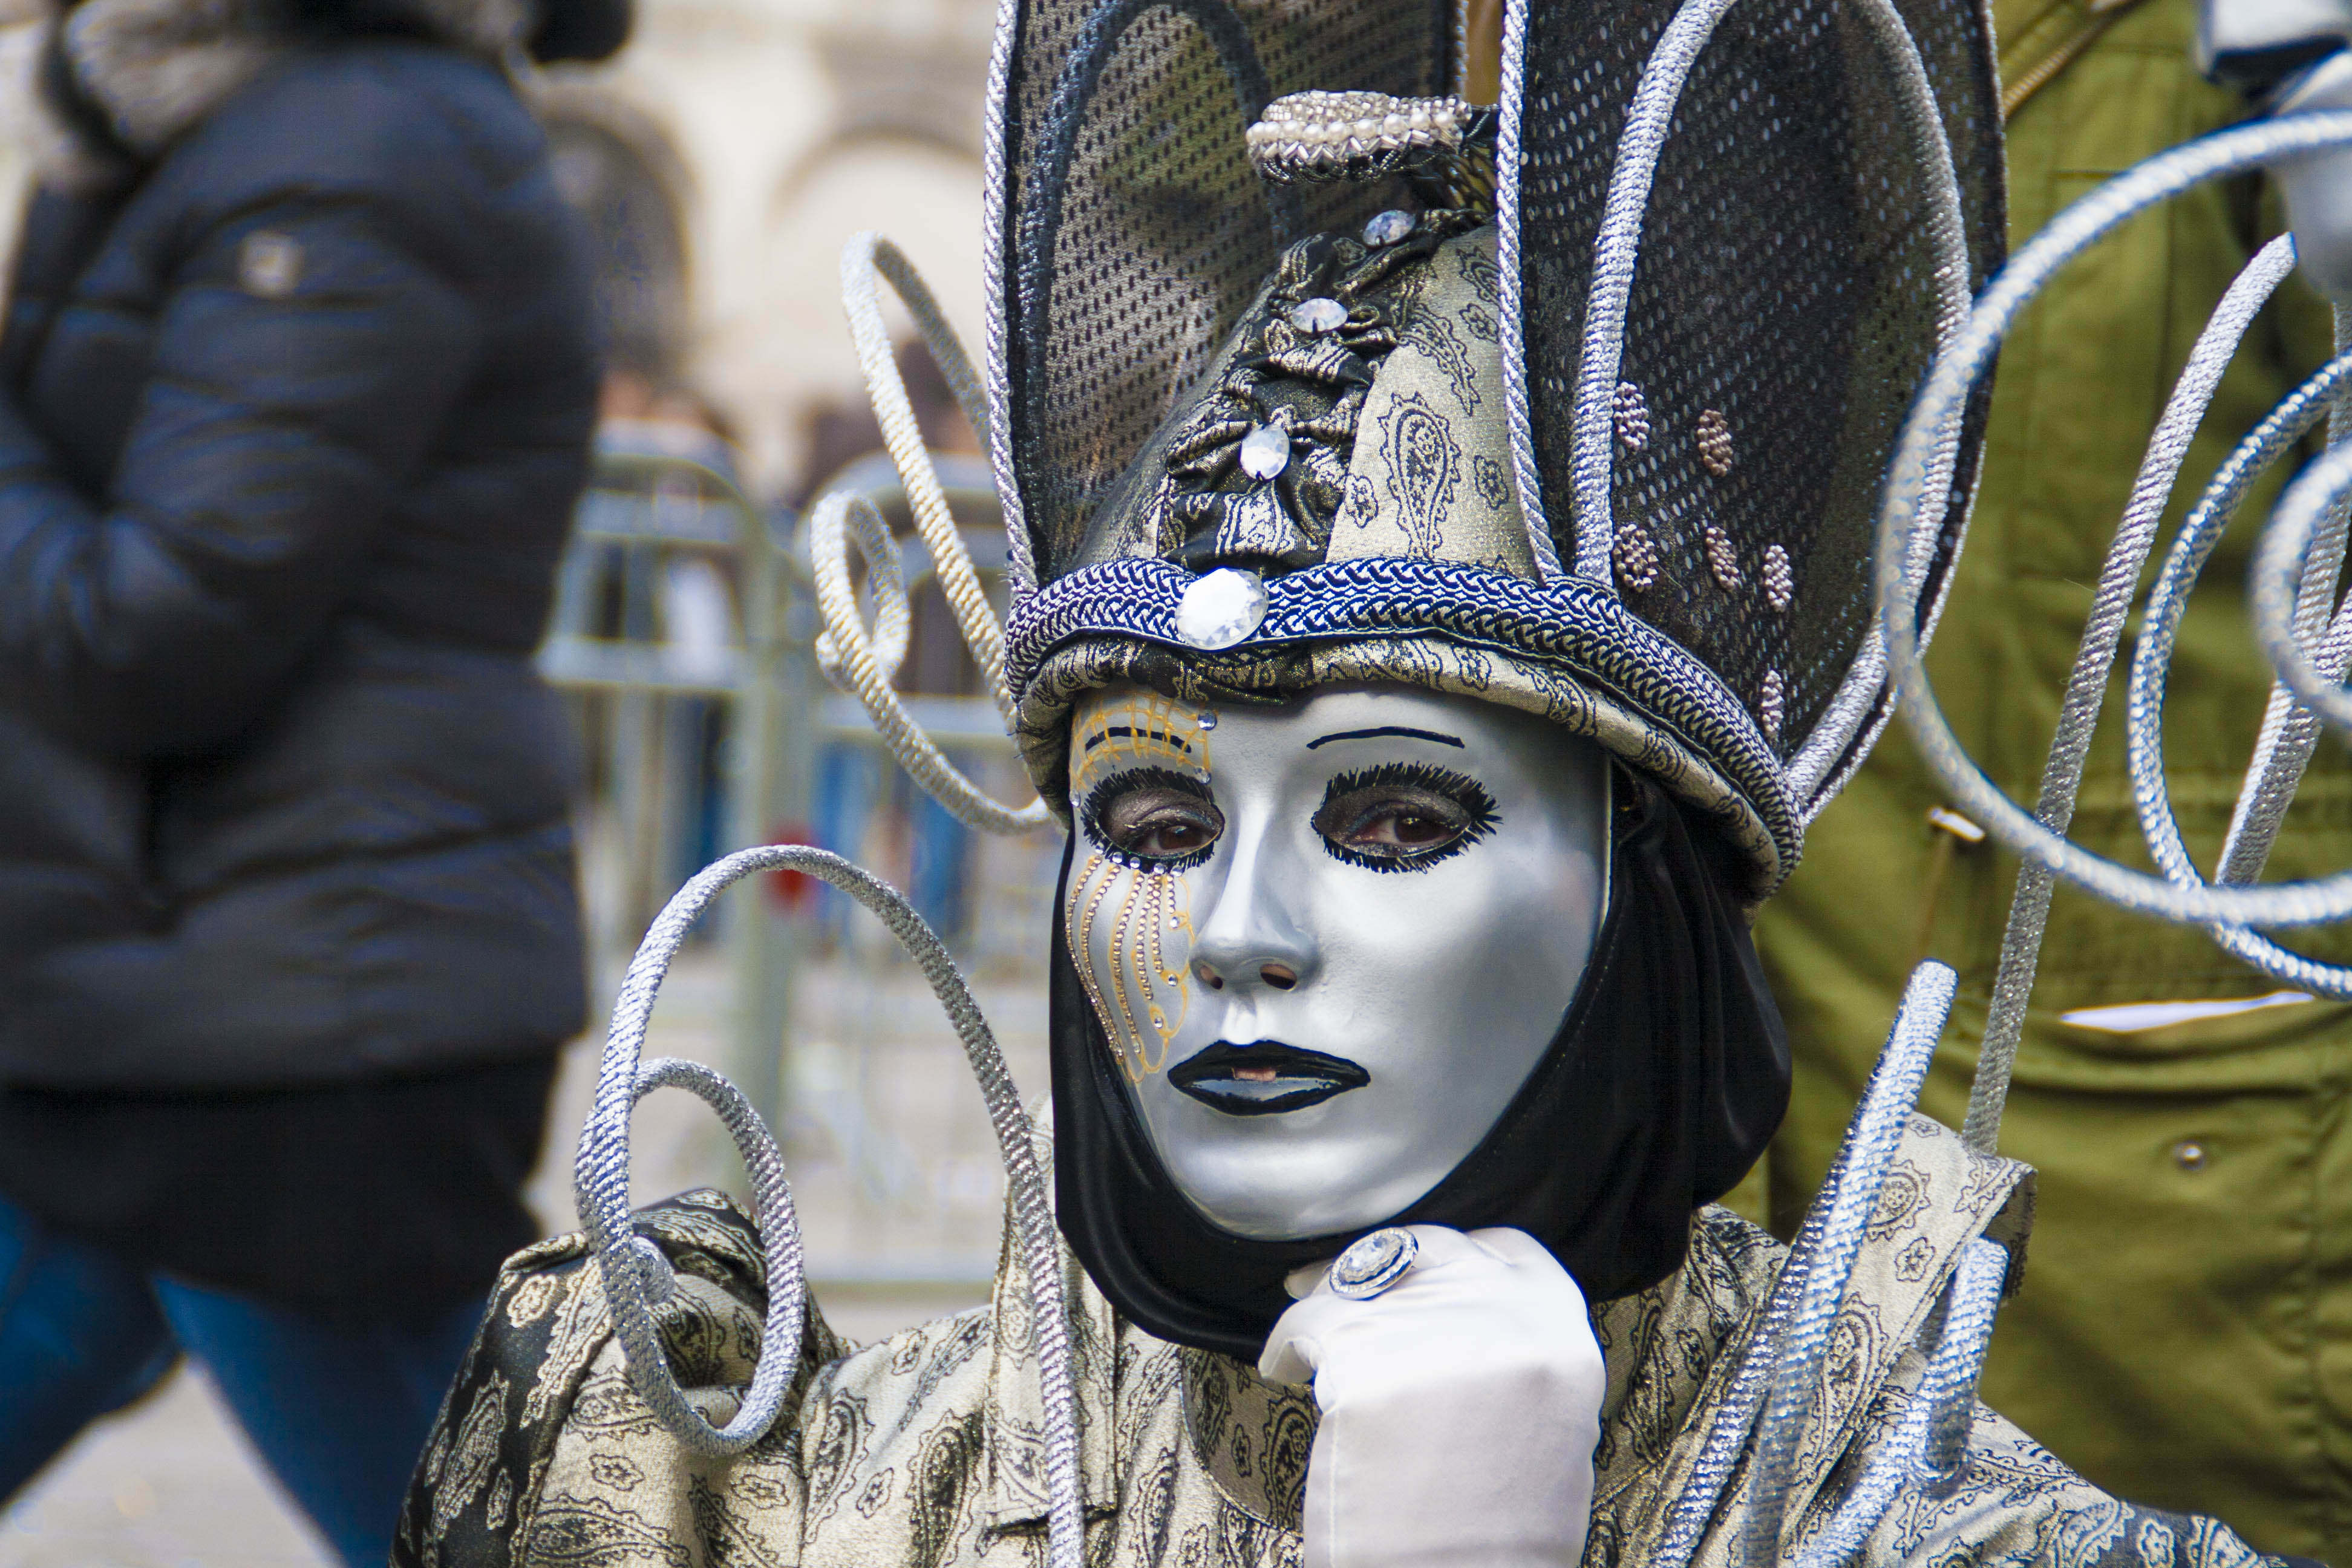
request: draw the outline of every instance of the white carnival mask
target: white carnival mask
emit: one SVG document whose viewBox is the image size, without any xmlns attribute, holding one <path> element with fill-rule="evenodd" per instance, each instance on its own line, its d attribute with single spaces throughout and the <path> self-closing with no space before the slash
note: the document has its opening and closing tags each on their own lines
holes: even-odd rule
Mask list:
<svg viewBox="0 0 2352 1568">
<path fill-rule="evenodd" d="M 1157 1154 L 1187 1200 L 1221 1228 L 1255 1240 L 1296 1239 L 1357 1229 L 1396 1215 L 1437 1184 L 1484 1139 L 1553 1040 L 1578 987 L 1603 913 L 1608 875 L 1608 781 L 1602 752 L 1539 718 L 1475 700 L 1386 687 L 1329 689 L 1282 707 L 1201 710 L 1128 687 L 1094 694 L 1073 718 L 1069 793 L 1079 832 L 1063 911 L 1067 942 Z"/>
</svg>

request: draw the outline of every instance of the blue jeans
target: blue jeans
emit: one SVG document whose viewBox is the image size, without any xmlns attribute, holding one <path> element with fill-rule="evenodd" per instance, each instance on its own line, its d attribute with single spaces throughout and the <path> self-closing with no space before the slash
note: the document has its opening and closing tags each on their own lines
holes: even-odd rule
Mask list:
<svg viewBox="0 0 2352 1568">
<path fill-rule="evenodd" d="M 442 1398 L 458 1369 L 482 1310 L 479 1301 L 415 1321 L 341 1321 L 154 1275 L 111 1248 L 58 1234 L 0 1199 L 0 1502 L 14 1495 L 92 1420 L 132 1403 L 161 1381 L 184 1352 L 204 1363 L 274 1473 L 346 1564 L 375 1568 L 386 1560 L 403 1496 Z"/>
</svg>

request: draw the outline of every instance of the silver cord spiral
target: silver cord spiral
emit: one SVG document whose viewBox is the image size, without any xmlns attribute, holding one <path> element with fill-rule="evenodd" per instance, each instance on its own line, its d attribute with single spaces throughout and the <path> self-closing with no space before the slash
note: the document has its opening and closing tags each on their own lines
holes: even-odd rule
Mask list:
<svg viewBox="0 0 2352 1568">
<path fill-rule="evenodd" d="M 1727 1481 L 1755 1441 L 1748 1511 L 1740 1531 L 1741 1562 L 1760 1567 L 1775 1559 L 1791 1484 L 1795 1448 L 1829 1350 L 1829 1330 L 1842 1303 L 1864 1232 L 1948 1016 L 1958 978 L 1948 966 L 1928 962 L 1913 972 L 1891 1031 L 1833 1163 L 1732 1372 L 1689 1476 L 1672 1504 L 1659 1545 L 1647 1560 L 1647 1568 L 1685 1568 L 1712 1521 Z M 1758 1421 L 1770 1411 L 1759 1440 Z"/>
<path fill-rule="evenodd" d="M 1989 369 L 1995 346 L 2026 304 L 2067 261 L 2139 211 L 2196 184 L 2289 156 L 2352 146 L 2352 113 L 2327 113 L 2249 124 L 2178 148 L 2142 163 L 2069 207 L 2024 247 L 1980 298 L 1960 339 L 1940 355 L 1908 420 L 1890 471 L 1876 538 L 1879 616 L 1905 716 L 1925 761 L 1963 810 L 2008 848 L 2113 904 L 2169 921 L 2202 924 L 2221 921 L 2272 927 L 2327 923 L 2352 915 L 2352 870 L 2306 881 L 2250 887 L 2184 886 L 2122 866 L 2070 844 L 2010 799 L 1967 756 L 1937 702 L 1912 622 L 1905 571 L 1916 516 L 1930 500 L 1926 486 L 1940 432 Z"/>
<path fill-rule="evenodd" d="M 2042 773 L 2034 815 L 2044 828 L 2063 837 L 2070 828 L 2097 720 L 2140 575 L 2187 452 L 2232 357 L 2252 322 L 2294 265 L 2293 241 L 2283 236 L 2267 246 L 2233 282 L 2195 343 L 2151 439 L 2099 577 Z M 1978 1078 L 1962 1131 L 1976 1147 L 1991 1152 L 2009 1071 L 2021 1039 L 2057 878 L 2050 867 L 2029 859 L 2019 868 L 1995 975 L 1980 1052 L 1997 1067 Z"/>
<path fill-rule="evenodd" d="M 1028 1284 L 1044 1415 L 1050 1568 L 1083 1568 L 1082 1514 L 1074 1372 L 1056 1231 L 1026 1115 L 1000 1047 L 947 948 L 900 893 L 838 855 L 807 846 L 778 844 L 738 851 L 708 867 L 679 889 L 654 921 L 622 980 L 605 1044 L 593 1107 L 583 1131 L 575 1171 L 575 1190 L 633 1384 L 666 1432 L 691 1451 L 721 1458 L 740 1454 L 765 1436 L 779 1417 L 797 1363 L 806 1283 L 786 1177 L 773 1138 L 739 1090 L 708 1068 L 667 1059 L 638 1068 L 645 1037 L 662 979 L 689 929 L 716 894 L 746 876 L 783 869 L 812 875 L 849 894 L 876 914 L 921 968 L 959 1036 L 983 1097 L 1008 1177 L 1010 1203 Z M 715 1427 L 688 1402 L 661 1349 L 652 1308 L 670 1287 L 667 1263 L 629 1225 L 629 1120 L 634 1102 L 653 1086 L 674 1083 L 700 1093 L 721 1111 L 751 1172 L 770 1298 L 761 1351 L 741 1407 L 724 1428 Z"/>
<path fill-rule="evenodd" d="M 2352 353 L 2334 361 L 2295 391 L 2239 444 L 2188 514 L 2148 595 L 2127 687 L 2125 714 L 2127 763 L 2135 803 L 2150 854 L 2163 873 L 2182 885 L 2200 885 L 2203 879 L 2189 855 L 2165 785 L 2162 720 L 2170 659 L 2189 592 L 2255 479 L 2302 439 L 2352 384 Z M 2352 1000 L 2352 966 L 2324 963 L 2303 956 L 2242 925 L 2218 923 L 2210 928 L 2218 944 L 2250 966 L 2304 990 L 2338 1000 Z M 2299 779 L 2300 763 L 2278 759 L 2294 742 L 2294 728 L 2287 722 L 2269 723 L 2268 716 L 2248 773 L 2253 803 L 2242 794 L 2234 842 L 2224 849 L 2221 880 L 2231 881 L 2248 866 L 2230 850 L 2258 846 L 2264 853 L 2278 823 L 2259 821 L 2270 809 L 2260 801 L 2289 770 Z"/>
<path fill-rule="evenodd" d="M 910 616 L 900 552 L 868 499 L 835 490 L 818 500 L 810 514 L 810 557 L 823 630 L 815 641 L 815 661 L 825 677 L 858 699 L 887 748 L 908 774 L 960 821 L 981 831 L 1016 836 L 1045 825 L 1051 817 L 1042 799 L 1016 810 L 996 802 L 956 768 L 910 716 L 890 683 L 905 653 Z M 881 309 L 881 285 L 888 281 L 913 316 L 924 342 L 983 444 L 993 447 L 997 424 L 985 390 L 951 326 L 910 262 L 890 241 L 870 232 L 853 237 L 844 248 L 841 266 L 845 305 L 876 415 L 941 588 L 986 689 L 1008 726 L 1014 709 L 1006 677 L 1004 635 L 962 541 L 895 361 Z M 866 590 L 877 608 L 871 635 L 859 616 L 846 552 L 853 540 L 868 564 Z M 1017 563 L 1021 530 L 1012 529 Z"/>
</svg>

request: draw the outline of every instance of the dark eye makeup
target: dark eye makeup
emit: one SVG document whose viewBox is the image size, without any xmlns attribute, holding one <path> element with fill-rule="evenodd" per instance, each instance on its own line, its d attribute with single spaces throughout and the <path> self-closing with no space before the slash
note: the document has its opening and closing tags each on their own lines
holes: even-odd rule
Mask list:
<svg viewBox="0 0 2352 1568">
<path fill-rule="evenodd" d="M 1383 871 L 1420 870 L 1454 855 L 1486 836 L 1496 823 L 1495 801 L 1483 786 L 1467 775 L 1431 763 L 1399 762 L 1334 776 L 1313 822 L 1330 853 L 1341 861 Z"/>
<path fill-rule="evenodd" d="M 1127 770 L 1097 785 L 1088 795 L 1081 814 L 1089 837 L 1114 859 L 1137 868 L 1164 873 L 1186 870 L 1207 860 L 1225 825 L 1204 780 L 1160 766 Z"/>
</svg>

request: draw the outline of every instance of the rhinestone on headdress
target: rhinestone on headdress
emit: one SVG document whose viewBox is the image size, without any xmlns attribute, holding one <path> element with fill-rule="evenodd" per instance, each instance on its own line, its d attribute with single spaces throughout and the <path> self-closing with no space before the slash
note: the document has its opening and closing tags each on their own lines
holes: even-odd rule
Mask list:
<svg viewBox="0 0 2352 1568">
<path fill-rule="evenodd" d="M 1254 426 L 1239 444 L 1238 460 L 1241 467 L 1253 479 L 1268 480 L 1279 475 L 1288 464 L 1291 453 L 1291 437 L 1278 425 L 1266 424 Z"/>
<path fill-rule="evenodd" d="M 1300 331 L 1319 336 L 1337 330 L 1348 321 L 1348 308 L 1336 300 L 1326 297 L 1316 297 L 1306 300 L 1291 310 L 1288 319 L 1292 327 Z"/>
<path fill-rule="evenodd" d="M 1220 651 L 1244 641 L 1262 625 L 1268 610 L 1268 597 L 1263 580 L 1254 572 L 1234 568 L 1222 568 L 1197 578 L 1182 593 L 1174 618 L 1177 634 L 1187 646 L 1204 651 Z"/>
<path fill-rule="evenodd" d="M 1651 433 L 1651 426 L 1645 400 L 1638 384 L 1621 380 L 1616 390 L 1613 405 L 1614 430 L 1622 448 L 1628 453 L 1638 453 L 1646 449 Z"/>
<path fill-rule="evenodd" d="M 1621 521 L 1616 528 L 1612 552 L 1617 571 L 1625 585 L 1635 590 L 1648 590 L 1656 584 L 1661 563 L 1660 553 L 1649 534 L 1638 522 Z"/>
<path fill-rule="evenodd" d="M 1734 591 L 1742 585 L 1744 577 L 1738 560 L 1736 547 L 1728 533 L 1717 525 L 1709 522 L 1703 531 L 1703 541 L 1711 575 L 1725 592 Z"/>
<path fill-rule="evenodd" d="M 1767 740 L 1777 744 L 1780 740 L 1784 719 L 1786 686 L 1783 676 L 1778 668 L 1769 668 L 1765 671 L 1760 693 L 1759 716 L 1760 726 Z"/>
<path fill-rule="evenodd" d="M 1381 248 L 1398 244 L 1412 236 L 1415 226 L 1413 215 L 1400 209 L 1390 209 L 1375 216 L 1365 224 L 1362 233 L 1363 243 L 1370 247 Z"/>
</svg>

